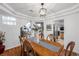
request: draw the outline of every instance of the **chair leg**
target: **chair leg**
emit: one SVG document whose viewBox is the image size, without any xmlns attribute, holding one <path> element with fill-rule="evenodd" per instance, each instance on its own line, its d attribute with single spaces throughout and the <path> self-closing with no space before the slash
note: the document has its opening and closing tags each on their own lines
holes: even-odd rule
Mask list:
<svg viewBox="0 0 79 59">
<path fill-rule="evenodd" d="M 21 50 L 21 57 L 23 55 L 22 51 L 22 47 Z"/>
<path fill-rule="evenodd" d="M 19 55 L 23 56 L 23 49 L 21 45 L 21 54 Z"/>
</svg>

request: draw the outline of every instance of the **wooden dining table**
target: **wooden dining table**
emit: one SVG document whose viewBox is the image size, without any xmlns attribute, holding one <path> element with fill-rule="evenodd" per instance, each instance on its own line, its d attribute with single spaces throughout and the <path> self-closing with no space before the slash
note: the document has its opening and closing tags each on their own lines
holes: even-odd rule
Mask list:
<svg viewBox="0 0 79 59">
<path fill-rule="evenodd" d="M 40 42 L 37 42 L 37 39 L 34 38 L 33 39 L 29 38 L 26 40 L 28 40 L 33 48 L 34 51 L 40 56 L 58 56 L 60 52 L 63 47 L 62 45 L 56 42 L 50 42 L 47 40 L 40 40 Z M 32 40 L 34 39 L 34 41 Z"/>
</svg>

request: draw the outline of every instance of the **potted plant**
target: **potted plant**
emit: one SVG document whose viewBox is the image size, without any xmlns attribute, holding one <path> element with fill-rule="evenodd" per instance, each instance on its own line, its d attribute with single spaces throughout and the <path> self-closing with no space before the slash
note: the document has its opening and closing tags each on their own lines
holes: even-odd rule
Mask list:
<svg viewBox="0 0 79 59">
<path fill-rule="evenodd" d="M 5 49 L 5 45 L 3 45 L 3 43 L 5 39 L 4 36 L 5 38 L 5 32 L 1 32 L 0 30 L 0 54 L 3 53 L 4 49 Z"/>
</svg>

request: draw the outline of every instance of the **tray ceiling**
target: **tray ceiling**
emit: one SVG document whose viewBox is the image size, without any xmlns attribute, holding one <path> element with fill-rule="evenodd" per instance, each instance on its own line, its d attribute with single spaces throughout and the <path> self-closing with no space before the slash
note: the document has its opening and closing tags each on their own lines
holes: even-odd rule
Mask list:
<svg viewBox="0 0 79 59">
<path fill-rule="evenodd" d="M 18 12 L 22 14 L 34 17 L 39 17 L 39 11 L 41 7 L 41 3 L 7 3 L 7 5 L 17 12 Z M 77 4 L 75 3 L 45 3 L 44 7 L 47 9 L 47 16 L 55 13 L 59 11 L 67 9 L 72 7 Z"/>
</svg>

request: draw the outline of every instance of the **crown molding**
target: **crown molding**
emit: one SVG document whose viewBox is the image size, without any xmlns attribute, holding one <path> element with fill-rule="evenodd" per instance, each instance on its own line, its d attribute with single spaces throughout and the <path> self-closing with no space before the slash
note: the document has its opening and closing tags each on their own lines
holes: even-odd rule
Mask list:
<svg viewBox="0 0 79 59">
<path fill-rule="evenodd" d="M 11 16 L 18 17 L 18 18 L 22 18 L 25 19 L 26 17 L 23 17 L 22 15 L 17 15 L 16 12 L 13 11 L 11 8 L 9 8 L 6 4 L 4 5 L 4 4 L 0 5 L 0 9 L 8 13 L 8 14 L 10 14 Z M 6 5 L 6 6 L 5 6 Z M 8 8 L 7 8 L 8 7 Z"/>
<path fill-rule="evenodd" d="M 78 12 L 79 12 L 79 4 L 74 5 L 73 7 L 63 10 L 60 11 L 55 13 L 56 14 L 52 14 L 48 16 L 46 17 L 48 18 L 57 18 L 61 17 L 72 14 Z"/>
<path fill-rule="evenodd" d="M 39 19 L 41 18 L 39 17 L 34 17 L 23 14 L 14 10 L 12 7 L 5 3 L 2 4 L 4 5 L 0 5 L 0 9 L 1 9 L 10 14 L 16 17 L 27 19 L 26 18 L 34 19 L 32 20 L 36 19 L 34 20 Z M 79 4 L 74 5 L 73 7 L 63 10 L 59 11 L 54 14 L 49 15 L 44 18 L 46 19 L 53 18 L 57 18 L 65 16 L 71 14 L 78 12 L 79 12 Z M 4 6 L 4 7 L 3 8 L 3 6 Z"/>
<path fill-rule="evenodd" d="M 8 10 L 17 15 L 22 16 L 27 16 L 23 14 L 15 11 L 14 9 L 7 4 L 5 3 L 2 4 L 8 9 Z"/>
<path fill-rule="evenodd" d="M 2 4 L 11 12 L 20 17 L 29 18 L 34 18 L 32 19 L 37 18 L 41 18 L 39 17 L 34 17 L 23 14 L 14 10 L 12 7 L 5 3 Z"/>
<path fill-rule="evenodd" d="M 12 15 L 14 15 L 14 14 L 1 5 L 0 4 L 0 9 Z"/>
</svg>

